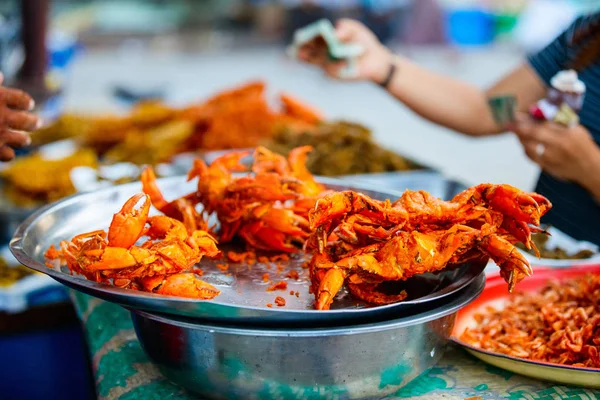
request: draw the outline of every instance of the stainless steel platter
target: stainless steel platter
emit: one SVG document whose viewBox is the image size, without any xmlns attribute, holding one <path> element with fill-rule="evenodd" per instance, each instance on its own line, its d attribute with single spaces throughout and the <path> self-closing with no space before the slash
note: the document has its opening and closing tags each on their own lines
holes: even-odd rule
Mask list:
<svg viewBox="0 0 600 400">
<path fill-rule="evenodd" d="M 409 295 L 407 301 L 386 306 L 370 307 L 357 301 L 346 293 L 341 293 L 330 311 L 317 311 L 313 309 L 313 296 L 308 293 L 308 272 L 302 268 L 302 256 L 295 257 L 288 262 L 279 262 L 281 267 L 259 263 L 254 265 L 229 263 L 228 271 L 223 271 L 216 265 L 224 262 L 205 259 L 199 264 L 204 272 L 202 279 L 216 286 L 221 290 L 221 295 L 210 301 L 195 300 L 128 290 L 93 282 L 67 272 L 45 267 L 43 254 L 49 246 L 79 234 L 97 229 L 107 229 L 113 214 L 118 211 L 129 197 L 141 191 L 141 183 L 132 183 L 74 196 L 37 211 L 18 228 L 10 245 L 12 252 L 21 263 L 33 269 L 46 274 L 69 287 L 105 300 L 117 303 L 129 308 L 226 322 L 247 323 L 332 324 L 341 321 L 348 323 L 391 314 L 408 313 L 412 307 L 443 298 L 463 288 L 475 279 L 485 267 L 485 263 L 467 264 L 435 274 L 425 274 L 402 283 Z M 196 185 L 186 181 L 185 177 L 159 179 L 158 184 L 168 199 L 173 199 L 193 191 Z M 354 185 L 342 181 L 322 178 L 322 182 L 334 190 L 355 189 L 378 199 L 395 198 L 400 194 L 392 191 L 376 191 L 364 185 Z M 288 286 L 284 291 L 267 291 L 268 287 L 281 280 L 286 281 Z M 291 269 L 297 270 L 300 276 L 298 280 L 285 277 Z M 284 297 L 287 304 L 283 307 L 277 307 L 274 300 L 278 296 Z M 262 278 L 265 273 L 269 274 L 268 283 Z"/>
<path fill-rule="evenodd" d="M 395 392 L 436 363 L 443 354 L 454 325 L 457 311 L 478 297 L 485 284 L 485 274 L 480 274 L 478 278 L 465 288 L 446 299 L 435 307 L 412 316 L 359 325 L 340 326 L 326 329 L 237 328 L 220 325 L 202 324 L 186 319 L 134 311 L 132 317 L 137 335 L 144 350 L 167 378 L 205 399 L 380 399 Z"/>
</svg>

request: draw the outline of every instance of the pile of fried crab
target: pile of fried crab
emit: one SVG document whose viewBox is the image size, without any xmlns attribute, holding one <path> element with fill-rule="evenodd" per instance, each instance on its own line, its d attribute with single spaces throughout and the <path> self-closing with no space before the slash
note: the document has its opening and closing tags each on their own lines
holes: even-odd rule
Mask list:
<svg viewBox="0 0 600 400">
<path fill-rule="evenodd" d="M 344 284 L 352 295 L 372 305 L 383 305 L 402 301 L 408 296 L 405 291 L 390 294 L 379 289 L 384 282 L 407 280 L 416 275 L 437 271 L 471 261 L 492 259 L 498 266 L 511 292 L 518 282 L 533 273 L 529 263 L 514 245 L 521 242 L 527 249 L 536 249 L 531 237 L 532 232 L 541 232 L 540 219 L 551 207 L 551 202 L 537 193 L 527 193 L 508 185 L 482 184 L 466 189 L 449 201 L 440 200 L 423 191 L 406 191 L 399 199 L 380 201 L 354 191 L 330 191 L 313 177 L 305 167 L 310 146 L 294 148 L 287 158 L 259 146 L 253 152 L 230 152 L 208 165 L 200 159 L 196 159 L 187 180 L 197 179 L 197 190 L 177 199 L 167 201 L 159 189 L 153 170 L 147 166 L 142 175 L 143 192 L 131 197 L 113 218 L 108 231 L 95 231 L 79 235 L 47 250 L 46 255 L 48 267 L 63 267 L 90 280 L 129 289 L 176 296 L 208 300 L 220 295 L 217 288 L 201 280 L 201 259 L 224 257 L 219 246 L 233 241 L 242 242 L 250 251 L 305 254 L 316 310 L 328 310 Z M 151 204 L 162 214 L 149 217 Z M 208 226 L 211 216 L 219 220 L 216 226 Z M 242 162 L 250 155 L 253 162 L 249 165 Z"/>
</svg>

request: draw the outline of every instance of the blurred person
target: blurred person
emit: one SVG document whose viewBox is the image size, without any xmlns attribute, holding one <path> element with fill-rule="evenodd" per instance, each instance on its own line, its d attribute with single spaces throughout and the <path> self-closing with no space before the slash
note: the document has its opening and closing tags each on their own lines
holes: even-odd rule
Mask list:
<svg viewBox="0 0 600 400">
<path fill-rule="evenodd" d="M 21 37 L 24 53 L 24 61 L 17 75 L 17 80 L 12 85 L 28 92 L 39 103 L 45 100 L 53 94 L 48 90 L 46 82 L 46 76 L 48 64 L 48 55 L 46 42 L 51 2 L 50 0 L 19 0 L 21 15 Z"/>
<path fill-rule="evenodd" d="M 400 55 L 393 54 L 361 23 L 351 20 L 340 20 L 335 27 L 341 41 L 361 44 L 366 49 L 358 61 L 356 80 L 367 80 L 382 86 L 414 112 L 427 120 L 473 137 L 499 134 L 510 130 L 518 136 L 528 157 L 540 166 L 542 170 L 535 191 L 549 198 L 553 205 L 552 210 L 544 217 L 544 221 L 576 239 L 590 241 L 600 246 L 600 116 L 600 12 L 589 16 L 581 17 L 544 49 L 533 55 L 487 90 L 429 71 Z M 587 88 L 584 104 L 580 112 L 580 124 L 573 127 L 565 127 L 552 122 L 539 122 L 532 119 L 525 113 L 530 105 L 545 97 L 552 77 L 563 69 L 576 69 Z M 517 122 L 508 127 L 498 126 L 494 119 L 487 101 L 490 96 L 512 94 L 517 97 L 519 112 Z M 343 63 L 330 63 L 322 47 L 310 44 L 300 49 L 299 57 L 306 62 L 321 66 L 328 75 L 336 78 Z"/>
<path fill-rule="evenodd" d="M 30 93 L 40 102 L 44 100 L 50 95 L 45 82 L 47 63 L 46 34 L 50 4 L 50 0 L 19 0 L 21 15 L 21 39 L 24 51 L 24 61 L 17 75 L 17 79 L 11 83 L 12 88 L 3 87 L 4 76 L 0 71 L 0 161 L 9 161 L 15 157 L 15 150 L 29 145 L 31 141 L 28 132 L 40 127 L 41 121 L 35 114 L 31 113 L 35 106 L 34 98 L 25 91 Z"/>
</svg>

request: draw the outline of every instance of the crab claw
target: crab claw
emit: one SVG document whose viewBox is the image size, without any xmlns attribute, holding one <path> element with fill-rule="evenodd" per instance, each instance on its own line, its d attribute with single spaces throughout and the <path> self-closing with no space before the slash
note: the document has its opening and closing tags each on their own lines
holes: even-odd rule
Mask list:
<svg viewBox="0 0 600 400">
<path fill-rule="evenodd" d="M 533 271 L 528 261 L 518 250 L 518 249 L 505 239 L 495 234 L 484 237 L 479 243 L 479 246 L 498 266 L 501 270 L 501 274 L 505 280 L 509 283 L 509 291 L 512 291 L 515 285 L 526 276 L 531 276 Z"/>
<path fill-rule="evenodd" d="M 341 288 L 344 282 L 345 278 L 344 272 L 340 269 L 335 267 L 328 270 L 319 285 L 318 291 L 316 295 L 317 298 L 315 306 L 316 310 L 328 310 L 334 298 Z"/>
<path fill-rule="evenodd" d="M 141 236 L 148 218 L 150 206 L 150 196 L 143 194 L 136 194 L 127 201 L 119 212 L 114 215 L 108 231 L 108 245 L 112 247 L 130 248 Z M 144 200 L 140 209 L 134 208 L 143 197 Z"/>
<path fill-rule="evenodd" d="M 487 186 L 484 190 L 484 196 L 491 208 L 492 208 L 519 221 L 523 221 L 527 223 L 539 226 L 541 217 L 551 208 L 551 203 L 541 195 L 536 195 L 534 199 L 529 193 L 525 193 L 512 186 L 504 184 L 505 185 L 493 185 Z"/>
<path fill-rule="evenodd" d="M 538 205 L 540 209 L 541 216 L 545 215 L 552 207 L 552 203 L 545 197 L 544 196 L 537 193 L 530 193 L 529 195 L 535 200 Z"/>
</svg>

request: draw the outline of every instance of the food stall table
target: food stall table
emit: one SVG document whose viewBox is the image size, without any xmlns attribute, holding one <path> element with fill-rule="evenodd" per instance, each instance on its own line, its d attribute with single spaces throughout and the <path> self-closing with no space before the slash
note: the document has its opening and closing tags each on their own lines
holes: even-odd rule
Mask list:
<svg viewBox="0 0 600 400">
<path fill-rule="evenodd" d="M 70 292 L 87 336 L 95 377 L 98 400 L 159 399 L 196 399 L 196 397 L 171 383 L 163 376 L 145 354 L 136 336 L 130 316 L 128 311 L 117 305 L 96 299 L 78 292 Z M 533 380 L 490 366 L 472 357 L 460 348 L 451 346 L 438 364 L 402 388 L 393 396 L 387 399 L 419 398 L 432 400 L 439 399 L 462 399 L 479 396 L 483 399 L 511 399 L 546 400 L 596 398 L 600 397 L 600 391 L 553 385 L 555 384 Z M 276 388 L 265 388 L 277 398 L 294 398 L 292 393 L 280 393 L 275 395 Z M 398 384 L 397 377 L 389 376 L 390 384 Z M 307 398 L 308 393 L 296 394 L 296 398 Z"/>
</svg>

